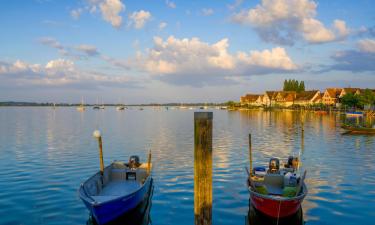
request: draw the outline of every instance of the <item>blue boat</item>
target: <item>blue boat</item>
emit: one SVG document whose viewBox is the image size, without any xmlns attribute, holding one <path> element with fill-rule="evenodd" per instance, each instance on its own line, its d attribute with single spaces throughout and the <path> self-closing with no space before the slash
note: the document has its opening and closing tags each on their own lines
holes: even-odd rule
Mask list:
<svg viewBox="0 0 375 225">
<path fill-rule="evenodd" d="M 347 112 L 345 113 L 347 117 L 359 117 L 363 116 L 363 112 Z"/>
<path fill-rule="evenodd" d="M 105 224 L 116 219 L 122 215 L 135 208 L 141 203 L 142 203 L 149 194 L 153 181 L 151 174 L 151 170 L 150 155 L 148 163 L 139 163 L 139 157 L 135 156 L 131 156 L 129 162 L 129 163 L 118 161 L 113 162 L 112 164 L 104 168 L 103 175 L 100 171 L 91 177 L 82 184 L 79 189 L 79 196 L 95 220 L 99 224 Z"/>
</svg>

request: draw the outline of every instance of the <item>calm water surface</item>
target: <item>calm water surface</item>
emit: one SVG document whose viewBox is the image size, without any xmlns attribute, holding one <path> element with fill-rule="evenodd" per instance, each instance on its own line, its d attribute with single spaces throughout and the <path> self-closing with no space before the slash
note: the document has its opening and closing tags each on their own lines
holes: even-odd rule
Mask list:
<svg viewBox="0 0 375 225">
<path fill-rule="evenodd" d="M 104 159 L 107 164 L 116 159 L 127 160 L 129 155 L 135 153 L 145 160 L 149 148 L 153 155 L 155 188 L 152 200 L 151 215 L 152 224 L 194 224 L 193 195 L 193 110 L 159 110 L 150 108 L 140 111 L 136 108 L 123 111 L 117 111 L 110 107 L 100 111 L 95 111 L 89 108 L 82 114 L 71 108 L 13 107 L 1 107 L 0 114 L 0 224 L 85 224 L 89 217 L 88 212 L 78 197 L 77 189 L 83 181 L 98 170 L 99 166 L 97 143 L 92 136 L 93 129 L 99 128 L 103 134 Z M 375 136 L 355 135 L 342 135 L 339 116 L 335 114 L 327 115 L 317 115 L 309 112 L 306 116 L 304 140 L 302 140 L 300 130 L 300 117 L 298 112 L 226 111 L 213 109 L 214 114 L 213 149 L 214 168 L 213 201 L 213 224 L 245 224 L 245 217 L 248 213 L 248 194 L 245 184 L 246 174 L 243 168 L 248 165 L 247 134 L 252 132 L 253 142 L 254 161 L 260 165 L 266 164 L 270 156 L 279 156 L 286 159 L 290 153 L 297 155 L 301 149 L 303 167 L 308 170 L 306 182 L 309 188 L 309 193 L 303 204 L 304 219 L 306 224 L 358 224 L 369 225 L 374 224 L 375 214 Z"/>
</svg>

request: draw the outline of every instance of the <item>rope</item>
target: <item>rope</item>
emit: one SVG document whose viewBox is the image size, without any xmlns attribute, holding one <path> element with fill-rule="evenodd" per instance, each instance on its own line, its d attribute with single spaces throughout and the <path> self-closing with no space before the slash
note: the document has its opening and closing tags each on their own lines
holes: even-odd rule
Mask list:
<svg viewBox="0 0 375 225">
<path fill-rule="evenodd" d="M 279 206 L 277 220 L 277 225 L 279 224 L 280 208 L 281 208 L 281 200 L 279 200 Z"/>
</svg>

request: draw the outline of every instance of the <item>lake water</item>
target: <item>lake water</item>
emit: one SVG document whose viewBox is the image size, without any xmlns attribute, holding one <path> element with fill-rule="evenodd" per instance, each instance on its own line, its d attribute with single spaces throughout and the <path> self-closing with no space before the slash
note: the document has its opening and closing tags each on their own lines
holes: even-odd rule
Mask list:
<svg viewBox="0 0 375 225">
<path fill-rule="evenodd" d="M 129 155 L 136 153 L 145 161 L 149 149 L 152 150 L 154 167 L 153 174 L 155 184 L 150 217 L 153 224 L 194 224 L 193 167 L 193 110 L 169 110 L 147 107 L 142 111 L 135 108 L 117 112 L 114 107 L 108 107 L 104 110 L 96 111 L 89 108 L 83 113 L 77 112 L 75 108 L 64 107 L 55 109 L 39 107 L 1 107 L 0 115 L 0 224 L 86 224 L 89 214 L 77 195 L 78 185 L 99 169 L 97 142 L 92 136 L 93 129 L 99 128 L 103 135 L 104 161 L 107 166 L 114 159 L 128 160 Z M 253 135 L 253 159 L 257 165 L 266 165 L 270 156 L 277 156 L 285 159 L 291 154 L 298 155 L 301 148 L 302 165 L 307 171 L 307 182 L 309 193 L 303 204 L 304 222 L 309 225 L 320 224 L 356 224 L 369 225 L 374 224 L 375 214 L 375 136 L 357 135 L 342 135 L 339 114 L 318 115 L 313 113 L 306 113 L 304 139 L 301 138 L 299 112 L 228 111 L 212 109 L 214 118 L 213 123 L 213 224 L 245 224 L 249 206 L 249 195 L 245 186 L 246 174 L 244 167 L 248 165 L 248 132 Z"/>
</svg>

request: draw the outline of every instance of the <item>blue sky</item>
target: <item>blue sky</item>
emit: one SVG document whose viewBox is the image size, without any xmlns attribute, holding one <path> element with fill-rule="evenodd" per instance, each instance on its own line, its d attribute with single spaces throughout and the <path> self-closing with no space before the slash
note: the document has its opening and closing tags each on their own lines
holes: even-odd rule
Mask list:
<svg viewBox="0 0 375 225">
<path fill-rule="evenodd" d="M 213 1 L 141 0 L 137 1 L 115 0 L 83 0 L 77 1 L 35 0 L 25 1 L 17 0 L 0 2 L 0 101 L 26 101 L 79 102 L 82 96 L 86 102 L 95 102 L 98 97 L 106 102 L 148 103 L 153 102 L 199 102 L 235 100 L 245 92 L 261 93 L 265 90 L 280 89 L 284 78 L 304 79 L 308 89 L 323 89 L 327 87 L 375 87 L 375 5 L 372 0 L 351 1 L 347 0 L 315 1 L 311 0 Z"/>
</svg>

